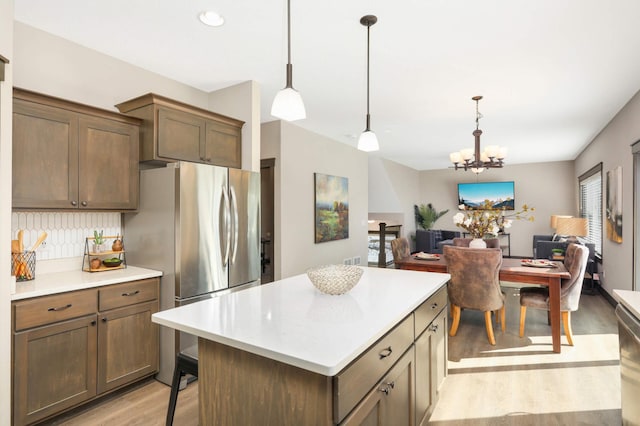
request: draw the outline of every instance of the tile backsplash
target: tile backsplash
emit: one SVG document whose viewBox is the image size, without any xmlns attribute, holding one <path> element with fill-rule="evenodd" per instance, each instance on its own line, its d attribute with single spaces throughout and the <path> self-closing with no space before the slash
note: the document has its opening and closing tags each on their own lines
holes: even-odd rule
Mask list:
<svg viewBox="0 0 640 426">
<path fill-rule="evenodd" d="M 47 232 L 48 236 L 44 243 L 37 249 L 36 254 L 38 260 L 47 260 L 83 256 L 85 247 L 85 238 L 93 235 L 94 230 L 103 230 L 105 235 L 122 235 L 122 213 L 100 212 L 13 212 L 11 218 L 12 239 L 16 239 L 18 229 L 24 229 L 23 239 L 25 249 L 29 249 L 36 241 L 38 237 L 43 231 Z"/>
</svg>

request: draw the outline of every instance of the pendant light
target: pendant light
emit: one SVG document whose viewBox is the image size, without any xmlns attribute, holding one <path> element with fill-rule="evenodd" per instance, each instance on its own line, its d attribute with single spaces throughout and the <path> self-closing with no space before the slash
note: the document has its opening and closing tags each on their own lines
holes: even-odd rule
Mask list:
<svg viewBox="0 0 640 426">
<path fill-rule="evenodd" d="M 374 132 L 370 128 L 369 94 L 369 56 L 370 34 L 370 27 L 377 22 L 377 17 L 373 15 L 367 15 L 360 18 L 360 23 L 367 27 L 367 104 L 366 127 L 360 136 L 358 142 L 358 149 L 367 152 L 375 151 L 379 150 L 379 146 L 377 138 Z"/>
<path fill-rule="evenodd" d="M 299 92 L 293 88 L 292 83 L 291 45 L 290 2 L 290 0 L 287 0 L 287 27 L 288 49 L 288 60 L 286 68 L 286 86 L 276 94 L 272 105 L 271 114 L 273 116 L 288 121 L 293 121 L 306 118 L 306 112 L 305 107 Z"/>
</svg>

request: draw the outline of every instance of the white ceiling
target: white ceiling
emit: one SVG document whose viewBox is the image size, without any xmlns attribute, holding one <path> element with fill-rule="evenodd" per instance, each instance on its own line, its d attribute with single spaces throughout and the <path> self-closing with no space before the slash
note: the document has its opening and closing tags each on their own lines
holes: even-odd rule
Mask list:
<svg viewBox="0 0 640 426">
<path fill-rule="evenodd" d="M 294 124 L 353 146 L 366 123 L 366 28 L 358 22 L 366 13 L 378 16 L 378 23 L 371 27 L 371 129 L 377 133 L 382 150 L 373 154 L 421 170 L 447 168 L 449 152 L 472 146 L 475 115 L 474 95 L 484 95 L 480 104 L 482 145 L 495 144 L 509 147 L 508 164 L 572 160 L 640 88 L 640 1 L 634 0 L 324 0 L 291 0 L 293 84 L 302 94 L 309 117 Z M 285 84 L 286 44 L 286 0 L 16 0 L 14 19 L 208 92 L 251 79 L 259 82 L 262 92 L 262 122 L 274 120 L 269 114 L 273 96 Z M 226 24 L 219 28 L 204 27 L 197 19 L 199 11 L 213 9 L 225 16 Z"/>
</svg>

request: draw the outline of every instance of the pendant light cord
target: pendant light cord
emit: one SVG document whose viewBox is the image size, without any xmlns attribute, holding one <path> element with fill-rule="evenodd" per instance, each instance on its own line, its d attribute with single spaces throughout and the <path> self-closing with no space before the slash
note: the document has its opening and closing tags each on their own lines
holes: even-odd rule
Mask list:
<svg viewBox="0 0 640 426">
<path fill-rule="evenodd" d="M 370 71 L 369 73 L 370 67 L 370 25 L 367 25 L 367 114 L 366 131 L 370 131 L 370 97 L 369 92 L 370 94 L 369 86 L 370 88 Z"/>
<path fill-rule="evenodd" d="M 290 12 L 290 0 L 287 0 L 287 27 L 288 47 L 288 62 L 286 63 L 290 64 L 291 62 L 291 33 Z"/>
</svg>

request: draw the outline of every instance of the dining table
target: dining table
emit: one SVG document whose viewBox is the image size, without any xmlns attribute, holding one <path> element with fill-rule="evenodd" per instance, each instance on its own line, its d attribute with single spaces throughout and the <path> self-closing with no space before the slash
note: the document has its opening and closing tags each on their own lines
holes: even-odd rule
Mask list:
<svg viewBox="0 0 640 426">
<path fill-rule="evenodd" d="M 515 258 L 503 258 L 499 273 L 500 281 L 514 282 L 547 286 L 549 290 L 549 305 L 553 352 L 561 353 L 561 323 L 560 296 L 561 280 L 572 278 L 562 261 L 549 261 L 550 266 L 544 267 L 531 266 L 535 262 L 529 262 L 525 259 Z M 410 270 L 447 273 L 447 264 L 443 255 L 431 256 L 427 259 L 419 257 L 414 254 L 395 261 L 396 268 Z"/>
</svg>

